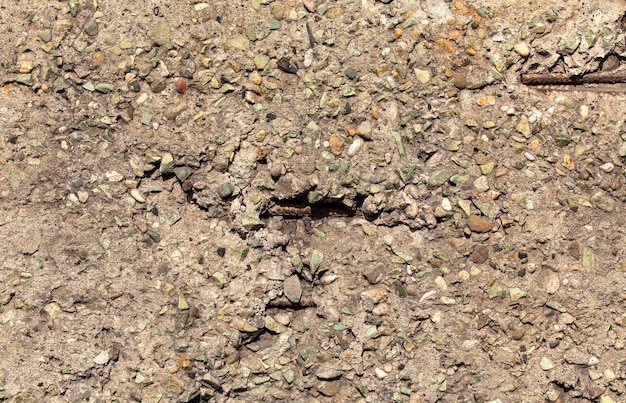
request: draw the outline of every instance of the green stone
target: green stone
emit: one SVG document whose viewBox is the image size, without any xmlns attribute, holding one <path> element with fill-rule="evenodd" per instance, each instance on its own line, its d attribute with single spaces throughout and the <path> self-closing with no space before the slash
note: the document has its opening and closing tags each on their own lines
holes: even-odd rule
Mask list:
<svg viewBox="0 0 626 403">
<path fill-rule="evenodd" d="M 246 50 L 249 46 L 250 40 L 246 37 L 241 35 L 237 35 L 237 36 L 232 37 L 228 42 L 229 45 L 237 49 L 244 50 Z"/>
<path fill-rule="evenodd" d="M 321 161 L 320 160 L 316 160 L 315 163 L 316 169 L 321 172 L 327 172 L 329 171 L 329 167 Z"/>
<path fill-rule="evenodd" d="M 318 250 L 313 250 L 312 253 L 310 260 L 310 272 L 315 273 L 320 266 L 324 258 L 324 257 L 323 253 Z"/>
<path fill-rule="evenodd" d="M 31 86 L 33 85 L 32 74 L 21 74 L 17 76 L 16 82 L 27 86 Z"/>
<path fill-rule="evenodd" d="M 488 289 L 488 298 L 491 299 L 498 297 L 502 297 L 503 295 L 503 291 L 499 284 L 495 283 L 493 286 Z"/>
<path fill-rule="evenodd" d="M 282 325 L 277 322 L 270 316 L 268 316 L 265 321 L 265 328 L 274 333 L 282 333 L 286 331 L 288 329 L 283 325 Z"/>
<path fill-rule="evenodd" d="M 409 264 L 413 261 L 413 257 L 403 252 L 399 251 L 394 251 L 394 252 L 401 260 L 400 264 L 401 263 L 405 263 Z"/>
<path fill-rule="evenodd" d="M 212 278 L 215 283 L 219 288 L 223 288 L 227 282 L 226 276 L 223 274 L 219 272 L 217 272 L 213 274 Z"/>
<path fill-rule="evenodd" d="M 242 225 L 245 229 L 250 231 L 257 230 L 264 227 L 265 225 L 263 221 L 255 219 L 249 218 L 243 218 L 242 221 Z"/>
<path fill-rule="evenodd" d="M 448 139 L 444 140 L 444 148 L 449 151 L 458 151 L 461 143 L 461 140 L 453 139 Z"/>
<path fill-rule="evenodd" d="M 264 70 L 267 66 L 269 64 L 270 60 L 269 56 L 262 54 L 258 54 L 254 56 L 254 61 L 255 67 L 259 70 Z"/>
<path fill-rule="evenodd" d="M 356 94 L 356 87 L 352 82 L 348 82 L 343 86 L 341 91 L 343 97 L 348 97 L 355 96 Z"/>
<path fill-rule="evenodd" d="M 302 359 L 305 360 L 313 353 L 314 353 L 316 349 L 314 345 L 311 345 L 299 350 L 299 353 Z"/>
<path fill-rule="evenodd" d="M 535 232 L 538 228 L 538 223 L 536 220 L 529 218 L 528 217 L 524 225 L 524 227 L 525 231 L 530 232 Z"/>
<path fill-rule="evenodd" d="M 143 93 L 137 98 L 136 103 L 138 105 L 140 105 L 144 103 L 148 98 L 148 94 L 147 93 Z"/>
<path fill-rule="evenodd" d="M 298 255 L 296 255 L 291 258 L 291 263 L 294 269 L 297 273 L 300 273 L 302 271 L 303 263 L 301 257 Z"/>
<path fill-rule="evenodd" d="M 465 120 L 465 125 L 468 127 L 475 128 L 479 126 L 478 122 L 474 119 L 470 119 L 472 118 Z"/>
<path fill-rule="evenodd" d="M 461 159 L 456 156 L 453 156 L 451 159 L 452 163 L 453 162 L 460 167 L 465 168 L 469 168 L 471 164 L 470 161 Z"/>
<path fill-rule="evenodd" d="M 283 371 L 282 374 L 285 380 L 288 384 L 290 384 L 294 381 L 295 377 L 295 374 L 293 370 L 289 369 L 290 370 Z"/>
<path fill-rule="evenodd" d="M 337 331 L 341 331 L 349 328 L 345 325 L 341 323 L 336 323 L 334 324 L 333 325 L 333 330 Z"/>
<path fill-rule="evenodd" d="M 141 124 L 148 126 L 151 122 L 153 117 L 151 114 L 147 113 L 146 113 L 142 116 L 141 120 Z"/>
<path fill-rule="evenodd" d="M 220 88 L 220 92 L 224 94 L 232 92 L 236 89 L 232 84 L 226 83 Z"/>
<path fill-rule="evenodd" d="M 131 159 L 130 161 L 130 165 L 133 172 L 135 176 L 139 177 L 143 177 L 144 175 L 144 171 L 135 161 Z"/>
<path fill-rule="evenodd" d="M 557 146 L 561 147 L 561 148 L 565 147 L 570 144 L 572 140 L 569 138 L 560 136 L 555 139 Z"/>
<path fill-rule="evenodd" d="M 445 183 L 450 179 L 450 174 L 448 170 L 444 169 L 442 170 L 438 170 L 433 172 L 430 177 L 428 183 L 428 187 L 429 189 L 433 189 L 439 187 Z"/>
<path fill-rule="evenodd" d="M 516 130 L 520 133 L 526 138 L 529 138 L 531 135 L 531 129 L 529 121 L 527 116 L 523 114 L 516 126 Z"/>
<path fill-rule="evenodd" d="M 173 172 L 174 170 L 174 162 L 173 157 L 171 153 L 166 153 L 162 156 L 161 160 L 159 170 L 161 174 L 168 174 Z"/>
<path fill-rule="evenodd" d="M 122 35 L 122 37 L 119 44 L 119 49 L 123 50 L 127 50 L 132 48 L 133 46 L 132 40 L 129 37 Z"/>
<path fill-rule="evenodd" d="M 511 301 L 515 301 L 526 296 L 526 292 L 520 289 L 521 288 L 514 287 L 509 290 L 509 293 Z"/>
<path fill-rule="evenodd" d="M 249 251 L 249 248 L 247 247 L 244 247 L 240 248 L 234 248 L 231 250 L 233 254 L 237 260 L 242 261 L 246 258 Z"/>
<path fill-rule="evenodd" d="M 292 157 L 294 153 L 294 150 L 290 148 L 280 148 L 278 152 L 278 155 L 284 158 L 288 159 Z"/>
<path fill-rule="evenodd" d="M 496 163 L 492 161 L 490 162 L 488 162 L 482 165 L 480 165 L 480 170 L 482 175 L 489 175 L 494 169 L 496 165 Z"/>
<path fill-rule="evenodd" d="M 364 333 L 365 338 L 372 339 L 373 339 L 379 336 L 379 334 L 378 330 L 376 326 L 369 326 Z"/>
<path fill-rule="evenodd" d="M 254 25 L 250 25 L 245 28 L 245 36 L 252 42 L 256 41 L 257 39 L 256 27 Z"/>
<path fill-rule="evenodd" d="M 557 53 L 564 55 L 570 55 L 574 53 L 580 44 L 581 40 L 578 36 L 571 36 L 573 37 L 566 38 L 562 45 L 561 46 L 557 51 Z"/>
<path fill-rule="evenodd" d="M 161 21 L 154 26 L 148 35 L 157 45 L 162 46 L 168 45 L 170 41 L 171 31 L 170 24 L 166 21 Z"/>
<path fill-rule="evenodd" d="M 434 257 L 441 260 L 445 262 L 450 262 L 451 259 L 449 254 L 447 252 L 441 251 L 436 251 L 432 253 Z"/>
<path fill-rule="evenodd" d="M 297 275 L 293 275 L 284 280 L 283 287 L 285 296 L 289 301 L 293 303 L 297 303 L 300 301 L 302 294 L 302 289 L 299 277 Z"/>
<path fill-rule="evenodd" d="M 39 38 L 45 43 L 47 43 L 51 41 L 52 36 L 52 32 L 50 29 L 46 29 L 41 31 L 38 33 Z"/>
<path fill-rule="evenodd" d="M 279 21 L 272 19 L 270 22 L 269 30 L 278 30 L 281 28 L 281 24 Z"/>
<path fill-rule="evenodd" d="M 95 86 L 90 82 L 86 82 L 83 86 L 84 89 L 91 92 L 95 91 Z"/>
<path fill-rule="evenodd" d="M 226 199 L 232 195 L 234 191 L 234 186 L 229 183 L 224 183 L 218 187 L 218 194 L 222 199 Z"/>
<path fill-rule="evenodd" d="M 405 150 L 399 133 L 395 131 L 392 131 L 392 136 L 394 139 L 398 148 L 398 152 L 401 157 L 406 157 Z"/>
<path fill-rule="evenodd" d="M 113 85 L 104 83 L 100 83 L 95 86 L 95 90 L 98 92 L 105 94 L 111 93 L 115 88 Z"/>
<path fill-rule="evenodd" d="M 588 247 L 583 247 L 582 250 L 582 264 L 584 268 L 590 269 L 594 267 L 595 265 L 595 258 L 594 253 L 592 249 Z"/>
<path fill-rule="evenodd" d="M 178 296 L 178 309 L 181 310 L 188 310 L 190 307 L 183 292 L 180 292 Z"/>
<path fill-rule="evenodd" d="M 185 166 L 183 167 L 179 167 L 174 169 L 175 176 L 176 176 L 178 180 L 182 182 L 186 180 L 193 172 L 194 171 L 190 168 Z"/>
</svg>

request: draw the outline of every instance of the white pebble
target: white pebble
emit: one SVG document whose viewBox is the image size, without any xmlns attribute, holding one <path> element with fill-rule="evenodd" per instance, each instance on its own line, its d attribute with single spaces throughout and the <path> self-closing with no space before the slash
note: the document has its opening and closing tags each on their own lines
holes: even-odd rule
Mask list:
<svg viewBox="0 0 626 403">
<path fill-rule="evenodd" d="M 451 203 L 449 199 L 444 197 L 442 200 L 441 205 L 443 209 L 447 211 L 451 211 L 452 207 Z"/>
<path fill-rule="evenodd" d="M 348 148 L 347 154 L 348 156 L 352 156 L 356 155 L 361 148 L 364 142 L 362 138 L 355 138 L 353 142 Z"/>
<path fill-rule="evenodd" d="M 141 203 L 145 203 L 146 200 L 138 189 L 133 189 L 130 191 L 130 195 L 138 202 Z"/>
<path fill-rule="evenodd" d="M 419 302 L 423 302 L 423 301 L 432 297 L 438 292 L 434 290 L 432 290 L 427 292 L 420 298 Z"/>
<path fill-rule="evenodd" d="M 73 193 L 69 193 L 67 197 L 69 201 L 70 201 L 76 204 L 79 204 L 79 200 L 77 196 Z"/>
<path fill-rule="evenodd" d="M 591 356 L 589 359 L 588 364 L 589 366 L 593 366 L 598 364 L 599 362 L 599 358 L 595 356 Z"/>
<path fill-rule="evenodd" d="M 435 284 L 442 290 L 447 290 L 447 284 L 444 278 L 440 276 L 437 276 L 434 281 L 435 281 Z"/>
<path fill-rule="evenodd" d="M 488 180 L 486 176 L 479 176 L 473 183 L 474 187 L 479 191 L 481 192 L 485 192 L 489 190 L 489 185 Z"/>
<path fill-rule="evenodd" d="M 94 359 L 94 363 L 101 365 L 107 364 L 110 358 L 110 357 L 107 351 L 103 351 L 97 355 Z"/>
<path fill-rule="evenodd" d="M 581 105 L 578 110 L 578 112 L 580 116 L 583 120 L 587 118 L 589 114 L 589 107 L 586 105 Z"/>
<path fill-rule="evenodd" d="M 529 152 L 525 152 L 524 155 L 526 159 L 530 161 L 534 161 L 535 159 L 535 157 L 531 154 Z"/>
<path fill-rule="evenodd" d="M 514 46 L 514 50 L 521 56 L 523 57 L 527 57 L 529 55 L 530 51 L 527 44 L 524 42 L 520 42 Z"/>
<path fill-rule="evenodd" d="M 115 171 L 111 171 L 105 173 L 106 178 L 111 182 L 119 182 L 123 180 L 124 178 L 125 177 L 121 174 Z"/>
<path fill-rule="evenodd" d="M 313 49 L 309 49 L 306 53 L 305 51 L 304 59 L 303 63 L 305 67 L 309 67 L 312 65 L 313 61 L 314 54 Z"/>
<path fill-rule="evenodd" d="M 86 203 L 89 197 L 89 195 L 87 191 L 77 191 L 78 199 L 81 203 Z"/>
<path fill-rule="evenodd" d="M 600 169 L 605 172 L 608 173 L 613 171 L 615 167 L 613 163 L 609 162 L 606 163 L 599 166 Z"/>
<path fill-rule="evenodd" d="M 334 282 L 338 277 L 337 275 L 331 274 L 327 274 L 322 277 L 322 282 L 323 280 L 324 284 L 328 285 Z"/>
<path fill-rule="evenodd" d="M 441 300 L 443 304 L 448 305 L 454 305 L 456 302 L 457 301 L 453 298 L 447 297 L 443 296 L 445 297 L 441 297 Z"/>
<path fill-rule="evenodd" d="M 376 377 L 380 379 L 384 379 L 388 374 L 383 369 L 376 367 L 375 369 L 375 373 Z"/>
</svg>

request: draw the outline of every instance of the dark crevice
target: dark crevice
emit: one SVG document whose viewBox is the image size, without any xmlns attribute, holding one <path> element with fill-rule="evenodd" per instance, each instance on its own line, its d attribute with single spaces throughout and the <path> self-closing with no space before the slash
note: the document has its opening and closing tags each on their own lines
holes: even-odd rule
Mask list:
<svg viewBox="0 0 626 403">
<path fill-rule="evenodd" d="M 286 218 L 301 218 L 307 216 L 316 219 L 331 217 L 354 217 L 361 209 L 365 197 L 359 195 L 354 199 L 352 208 L 341 201 L 329 200 L 324 200 L 314 203 L 310 203 L 308 199 L 308 195 L 305 194 L 295 198 L 284 200 L 272 200 L 260 214 L 260 218 L 267 218 L 271 216 L 282 216 Z"/>
</svg>

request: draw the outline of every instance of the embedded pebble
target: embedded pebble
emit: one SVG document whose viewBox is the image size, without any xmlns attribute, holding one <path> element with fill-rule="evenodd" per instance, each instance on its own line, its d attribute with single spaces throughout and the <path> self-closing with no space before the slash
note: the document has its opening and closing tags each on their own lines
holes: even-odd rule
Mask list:
<svg viewBox="0 0 626 403">
<path fill-rule="evenodd" d="M 234 192 L 234 188 L 232 184 L 228 183 L 224 183 L 218 187 L 218 194 L 222 199 L 226 199 L 230 197 L 233 193 Z"/>
<path fill-rule="evenodd" d="M 106 351 L 102 351 L 95 357 L 93 361 L 97 364 L 100 365 L 104 365 L 108 363 L 110 359 L 109 353 Z"/>
<path fill-rule="evenodd" d="M 363 144 L 363 139 L 359 138 L 355 138 L 348 148 L 347 153 L 348 156 L 353 156 L 357 154 L 361 148 Z"/>
<path fill-rule="evenodd" d="M 133 189 L 130 191 L 130 195 L 138 202 L 141 203 L 145 203 L 145 201 L 146 201 L 141 192 L 137 189 Z"/>
<path fill-rule="evenodd" d="M 521 56 L 523 57 L 527 57 L 529 55 L 530 51 L 527 44 L 524 42 L 520 42 L 514 46 L 514 50 Z"/>
<path fill-rule="evenodd" d="M 488 191 L 490 187 L 489 184 L 488 180 L 486 176 L 479 176 L 473 183 L 474 187 L 480 192 L 484 192 Z"/>
<path fill-rule="evenodd" d="M 487 220 L 481 217 L 475 215 L 471 215 L 467 218 L 466 222 L 468 226 L 473 232 L 482 233 L 488 232 L 492 230 L 493 225 Z"/>
<path fill-rule="evenodd" d="M 377 367 L 375 369 L 375 374 L 377 378 L 382 379 L 383 379 L 389 375 L 385 370 Z"/>
<path fill-rule="evenodd" d="M 615 167 L 613 163 L 609 162 L 606 163 L 599 166 L 599 168 L 603 171 L 607 173 L 611 172 L 613 171 Z"/>
</svg>

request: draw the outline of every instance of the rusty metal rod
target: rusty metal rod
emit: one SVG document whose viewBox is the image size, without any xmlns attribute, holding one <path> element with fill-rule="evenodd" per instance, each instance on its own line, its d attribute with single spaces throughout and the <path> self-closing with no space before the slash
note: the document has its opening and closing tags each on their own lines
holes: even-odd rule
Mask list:
<svg viewBox="0 0 626 403">
<path fill-rule="evenodd" d="M 607 84 L 626 83 L 626 75 L 613 73 L 597 72 L 577 76 L 560 73 L 521 74 L 521 82 L 526 85 L 573 85 L 596 84 Z"/>
</svg>

